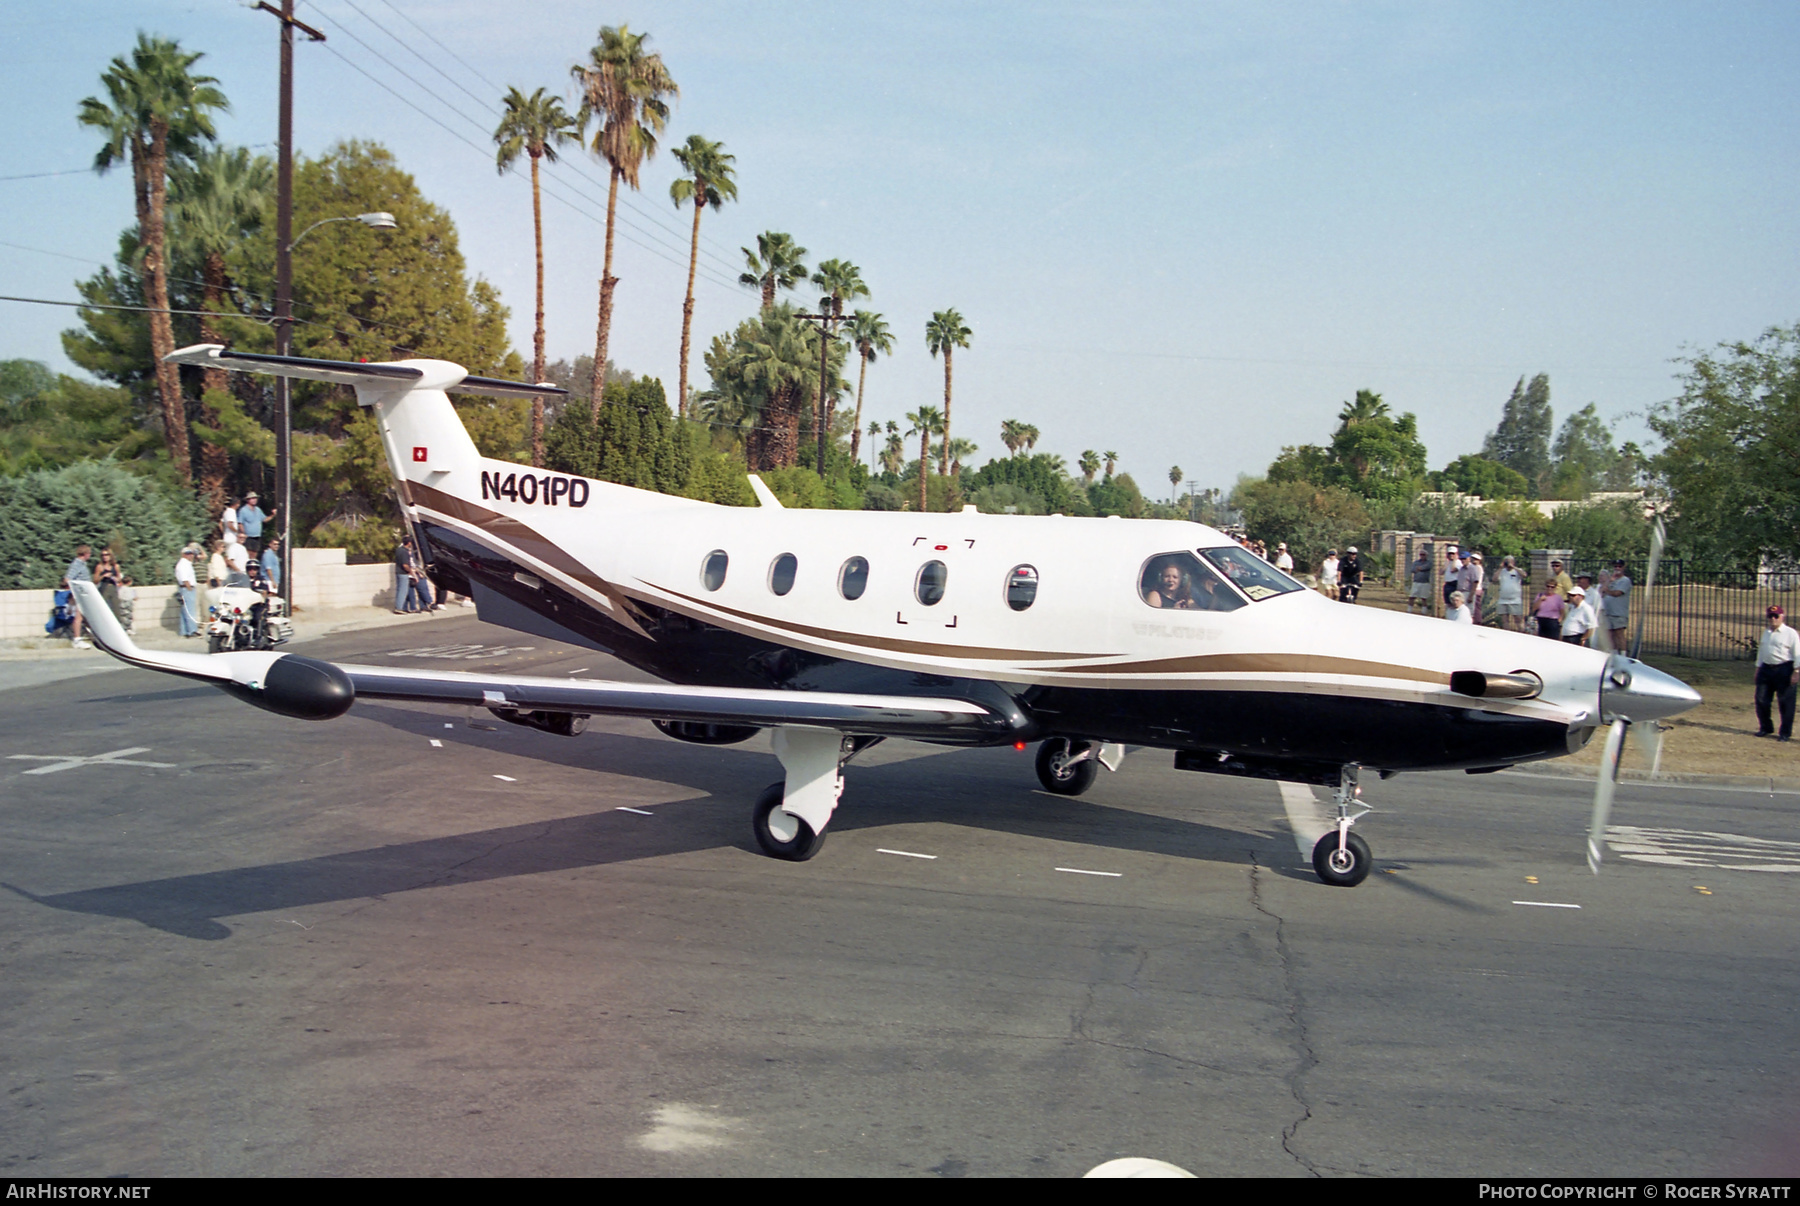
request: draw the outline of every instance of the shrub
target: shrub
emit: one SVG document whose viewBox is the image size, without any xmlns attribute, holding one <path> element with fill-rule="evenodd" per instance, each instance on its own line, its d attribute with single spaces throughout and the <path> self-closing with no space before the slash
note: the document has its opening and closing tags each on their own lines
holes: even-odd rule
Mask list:
<svg viewBox="0 0 1800 1206">
<path fill-rule="evenodd" d="M 173 564 L 183 546 L 208 534 L 212 521 L 193 494 L 133 473 L 110 461 L 90 461 L 52 470 L 40 470 L 0 479 L 0 589 L 44 589 L 58 586 L 78 544 L 113 548 L 126 572 L 141 584 L 165 584 L 173 581 Z"/>
</svg>

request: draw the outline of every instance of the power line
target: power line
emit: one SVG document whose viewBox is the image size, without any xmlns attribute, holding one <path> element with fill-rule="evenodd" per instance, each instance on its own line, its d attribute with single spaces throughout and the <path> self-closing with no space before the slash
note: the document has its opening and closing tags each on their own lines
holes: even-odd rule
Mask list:
<svg viewBox="0 0 1800 1206">
<path fill-rule="evenodd" d="M 343 1 L 376 28 L 393 40 L 447 81 L 498 116 L 503 110 L 490 99 L 484 99 L 452 76 L 438 63 L 423 55 L 411 43 L 395 34 L 372 17 L 352 0 Z M 683 250 L 687 249 L 688 232 L 677 229 L 638 204 L 629 192 L 622 200 L 625 207 L 679 240 Z M 383 0 L 397 13 L 474 75 L 498 94 L 503 90 L 484 76 L 433 35 L 393 5 L 390 0 Z M 702 234 L 700 252 L 714 260 L 718 266 L 728 272 L 738 271 L 735 262 L 727 258 L 731 250 L 709 235 Z M 567 165 L 568 169 L 597 187 L 608 188 L 609 182 L 589 174 L 579 162 L 558 159 L 558 163 Z M 380 55 L 354 34 L 344 30 L 348 35 L 391 65 L 391 61 Z M 724 256 L 712 250 L 708 243 L 728 253 Z M 334 22 L 342 30 L 341 23 Z"/>
</svg>

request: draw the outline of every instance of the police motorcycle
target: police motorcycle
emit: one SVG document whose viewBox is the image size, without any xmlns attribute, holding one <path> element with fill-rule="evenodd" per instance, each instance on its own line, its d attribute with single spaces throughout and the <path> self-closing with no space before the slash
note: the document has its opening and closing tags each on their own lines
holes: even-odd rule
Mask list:
<svg viewBox="0 0 1800 1206">
<path fill-rule="evenodd" d="M 269 650 L 287 642 L 294 633 L 283 599 L 278 594 L 264 593 L 268 583 L 235 571 L 224 580 L 224 585 L 212 591 L 207 630 L 209 653 L 249 650 Z"/>
</svg>

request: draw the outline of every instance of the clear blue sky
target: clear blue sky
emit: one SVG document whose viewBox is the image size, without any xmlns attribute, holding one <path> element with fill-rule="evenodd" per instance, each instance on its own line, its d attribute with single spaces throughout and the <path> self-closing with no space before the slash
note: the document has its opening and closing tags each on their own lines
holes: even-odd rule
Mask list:
<svg viewBox="0 0 1800 1206">
<path fill-rule="evenodd" d="M 881 420 L 941 399 L 942 374 L 922 338 L 931 311 L 956 306 L 975 332 L 956 362 L 955 430 L 997 455 L 1002 418 L 1034 422 L 1048 451 L 1115 450 L 1148 494 L 1164 496 L 1171 463 L 1207 486 L 1263 469 L 1283 444 L 1324 441 L 1344 400 L 1363 387 L 1418 415 L 1434 468 L 1478 447 L 1519 375 L 1549 372 L 1558 418 L 1588 402 L 1642 440 L 1639 412 L 1673 393 L 1672 357 L 1799 319 L 1800 7 L 1790 4 L 1335 4 L 887 5 L 490 3 L 484 0 L 310 0 L 298 10 L 331 40 L 299 48 L 297 143 L 307 153 L 352 136 L 382 141 L 458 223 L 470 268 L 494 281 L 512 307 L 515 345 L 529 353 L 532 273 L 528 182 L 492 169 L 495 85 L 561 89 L 603 22 L 649 31 L 683 92 L 665 145 L 702 132 L 738 156 L 740 202 L 707 219 L 693 374 L 707 340 L 753 312 L 755 296 L 731 283 L 757 231 L 788 230 L 818 258 L 855 261 L 897 336 L 896 355 L 870 368 L 868 409 Z M 0 242 L 0 265 L 0 293 L 67 299 L 132 218 L 128 172 L 93 177 L 94 136 L 74 123 L 75 108 L 141 28 L 200 51 L 235 106 L 220 132 L 230 143 L 272 144 L 275 126 L 275 21 L 232 0 L 20 0 L 9 8 L 0 175 L 70 174 L 0 181 Z M 618 255 L 614 360 L 674 386 L 688 225 L 666 196 L 676 166 L 665 152 L 648 165 Z M 603 172 L 591 162 L 552 170 L 571 206 L 546 200 L 550 354 L 592 352 L 603 226 Z M 67 370 L 57 338 L 72 312 L 0 302 L 0 357 L 32 357 Z M 469 146 L 356 71 L 370 71 L 475 145 Z"/>
</svg>

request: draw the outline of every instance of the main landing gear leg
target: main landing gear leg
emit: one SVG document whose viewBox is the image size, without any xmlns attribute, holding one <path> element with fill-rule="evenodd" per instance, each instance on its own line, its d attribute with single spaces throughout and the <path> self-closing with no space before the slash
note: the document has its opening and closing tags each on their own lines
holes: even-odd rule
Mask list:
<svg viewBox="0 0 1800 1206">
<path fill-rule="evenodd" d="M 1341 767 L 1339 787 L 1334 797 L 1337 819 L 1334 829 L 1319 839 L 1312 852 L 1313 865 L 1320 879 L 1329 885 L 1351 887 L 1363 882 L 1372 868 L 1372 856 L 1366 841 L 1351 832 L 1351 825 L 1372 810 L 1359 804 L 1358 764 L 1350 763 Z"/>
<path fill-rule="evenodd" d="M 844 786 L 842 767 L 853 755 L 880 738 L 846 736 L 836 731 L 796 726 L 776 727 L 771 742 L 787 776 L 784 781 L 769 786 L 758 799 L 753 815 L 753 831 L 760 847 L 770 856 L 795 861 L 809 860 L 822 846 L 826 827 L 839 801 Z"/>
</svg>

